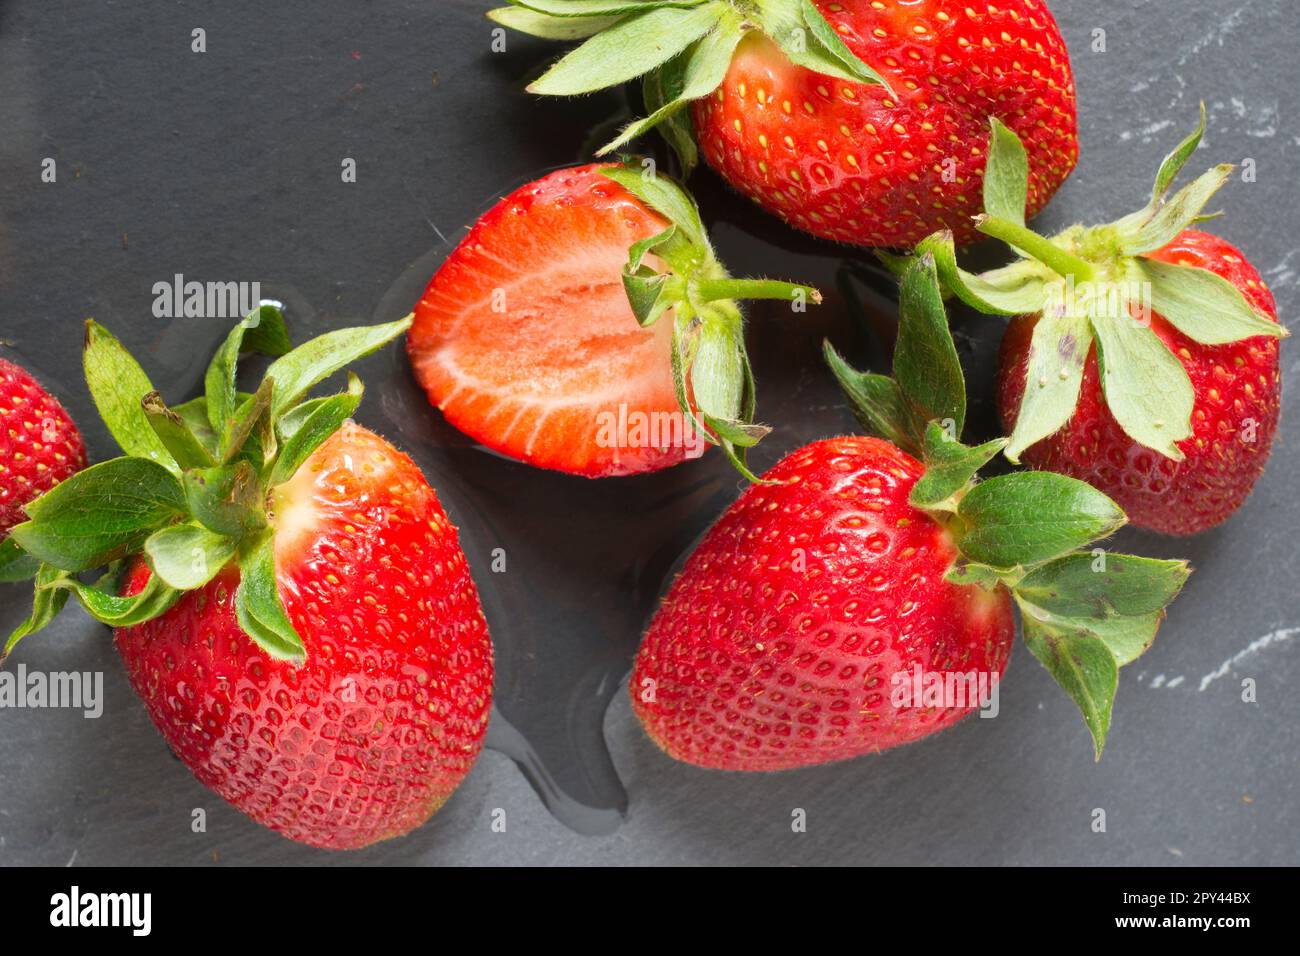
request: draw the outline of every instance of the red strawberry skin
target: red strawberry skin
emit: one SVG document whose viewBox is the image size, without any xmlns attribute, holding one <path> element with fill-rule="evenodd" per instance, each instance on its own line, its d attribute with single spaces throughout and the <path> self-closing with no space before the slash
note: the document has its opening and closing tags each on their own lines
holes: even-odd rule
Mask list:
<svg viewBox="0 0 1300 956">
<path fill-rule="evenodd" d="M 1281 388 L 1278 340 L 1264 335 L 1217 346 L 1201 345 L 1185 336 L 1158 315 L 1152 315 L 1152 328 L 1185 367 L 1194 387 L 1193 434 L 1177 445 L 1186 458 L 1179 463 L 1139 444 L 1126 435 L 1105 404 L 1094 347 L 1086 363 L 1076 412 L 1063 429 L 1027 449 L 1021 459 L 1032 467 L 1060 472 L 1087 481 L 1119 503 L 1135 526 L 1171 535 L 1191 535 L 1219 525 L 1243 504 L 1263 470 L 1277 429 Z M 1219 237 L 1189 229 L 1148 258 L 1207 269 L 1233 283 L 1259 314 L 1277 322 L 1275 300 L 1257 271 L 1236 248 Z M 1029 345 L 1037 315 L 1015 317 L 1009 324 L 1002 343 L 998 385 L 999 406 L 1003 425 L 1009 432 L 1014 424 L 1025 385 Z"/>
<path fill-rule="evenodd" d="M 668 222 L 599 171 L 599 164 L 558 170 L 508 195 L 482 217 L 433 277 L 416 309 L 406 345 L 417 380 L 453 426 L 495 451 L 535 466 L 590 477 L 626 475 L 661 469 L 682 461 L 689 454 L 682 427 L 656 429 L 657 440 L 623 441 L 617 430 L 602 434 L 602 423 L 650 416 L 682 426 L 671 371 L 671 313 L 646 329 L 636 323 L 620 278 L 633 243 L 664 231 Z"/>
<path fill-rule="evenodd" d="M 1022 139 L 1029 156 L 1028 215 L 1039 212 L 1074 167 L 1078 156 L 1075 88 L 1066 46 L 1047 7 L 1035 0 L 970 5 L 963 0 L 814 1 L 851 51 L 882 75 L 894 91 L 837 80 L 791 64 L 771 41 L 754 32 L 743 41 L 719 90 L 695 104 L 693 116 L 702 155 L 732 186 L 795 227 L 824 238 L 865 246 L 910 247 L 940 228 L 951 229 L 959 245 L 977 237 L 969 218 L 981 212 L 982 180 L 991 115 L 999 118 Z"/>
<path fill-rule="evenodd" d="M 353 849 L 408 832 L 435 812 L 464 778 L 482 747 L 492 695 L 493 661 L 484 615 L 456 532 L 417 466 L 380 437 L 350 422 L 322 445 L 275 495 L 276 559 L 281 599 L 306 648 L 306 664 L 299 666 L 269 658 L 239 629 L 233 607 L 239 571 L 227 570 L 202 590 L 187 593 L 166 615 L 116 632 L 115 642 L 136 691 L 173 750 L 203 783 L 257 821 L 296 841 L 328 849 Z M 128 577 L 125 592 L 136 593 L 149 577 L 143 562 Z"/>
<path fill-rule="evenodd" d="M 24 506 L 85 466 L 87 462 L 82 436 L 63 406 L 39 384 L 29 372 L 14 363 L 0 358 L 0 539 L 15 525 L 25 520 Z"/>
<path fill-rule="evenodd" d="M 894 706 L 894 674 L 965 672 L 1002 675 L 1015 636 L 1010 594 L 952 585 L 942 579 L 958 554 L 945 528 L 906 502 L 923 466 L 888 442 L 863 436 L 821 440 L 789 454 L 763 477 L 778 484 L 750 486 L 714 526 L 688 560 L 649 627 L 637 656 L 630 686 L 633 708 L 651 738 L 672 757 L 703 767 L 734 770 L 781 770 L 841 760 L 907 743 L 946 728 L 972 711 L 966 707 Z"/>
</svg>

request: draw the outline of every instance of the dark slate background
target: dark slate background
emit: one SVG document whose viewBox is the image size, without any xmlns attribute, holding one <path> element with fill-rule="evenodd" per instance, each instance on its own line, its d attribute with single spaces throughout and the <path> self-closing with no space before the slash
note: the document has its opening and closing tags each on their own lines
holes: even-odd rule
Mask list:
<svg viewBox="0 0 1300 956">
<path fill-rule="evenodd" d="M 1268 474 L 1230 526 L 1185 542 L 1125 531 L 1115 543 L 1146 554 L 1189 557 L 1198 570 L 1146 657 L 1123 671 L 1108 754 L 1095 765 L 1081 718 L 1032 657 L 1017 648 L 994 720 L 972 720 L 922 744 L 847 764 L 763 777 L 708 773 L 669 761 L 641 735 L 621 690 L 641 627 L 677 557 L 738 491 L 717 455 L 655 476 L 595 483 L 532 471 L 473 449 L 427 408 L 396 348 L 363 364 L 370 388 L 361 416 L 418 458 L 460 526 L 483 594 L 500 665 L 490 747 L 446 809 L 411 837 L 343 857 L 291 844 L 222 804 L 172 758 L 127 685 L 106 631 L 74 610 L 15 655 L 31 669 L 102 671 L 108 700 L 98 721 L 61 709 L 0 711 L 0 864 L 711 863 L 1295 864 L 1299 861 L 1300 607 L 1295 596 L 1299 515 L 1293 388 Z M 553 167 L 583 159 L 584 143 L 627 114 L 622 93 L 540 103 L 520 89 L 556 48 L 515 36 L 495 54 L 484 0 L 320 1 L 300 10 L 262 2 L 0 2 L 0 332 L 6 351 L 51 383 L 83 426 L 96 456 L 112 453 L 78 375 L 81 322 L 92 315 L 126 340 L 173 401 L 192 395 L 226 322 L 153 318 L 151 286 L 179 272 L 198 281 L 261 281 L 264 294 L 284 300 L 295 335 L 404 315 L 448 246 L 495 196 Z M 1142 204 L 1159 158 L 1191 128 L 1204 98 L 1211 128 L 1192 168 L 1254 159 L 1258 181 L 1230 183 L 1221 199 L 1231 214 L 1214 227 L 1243 248 L 1273 287 L 1286 325 L 1297 307 L 1297 127 L 1287 105 L 1300 83 L 1287 1 L 1160 3 L 1054 0 L 1080 87 L 1083 162 L 1039 222 L 1043 229 L 1116 217 Z M 738 272 L 771 273 L 857 291 L 864 308 L 848 310 L 841 295 L 794 323 L 788 313 L 752 309 L 751 341 L 765 418 L 780 425 L 756 458 L 763 467 L 803 441 L 852 428 L 815 354 L 827 333 L 860 364 L 885 368 L 894 310 L 868 256 L 801 238 L 727 193 L 706 170 L 693 180 L 724 259 Z M 954 310 L 953 321 L 971 377 L 973 438 L 993 430 L 987 395 L 1000 323 Z M 0 588 L 0 624 L 7 630 L 25 614 L 25 593 Z M 1300 364 L 1291 343 L 1283 349 L 1284 372 L 1294 378 Z M 1241 702 L 1241 679 L 1257 681 L 1258 704 Z M 39 181 L 43 158 L 57 160 L 57 183 Z M 207 53 L 190 52 L 193 28 L 206 29 Z M 358 182 L 341 183 L 343 158 L 356 159 Z M 506 572 L 489 572 L 492 549 L 507 552 Z M 791 832 L 792 811 L 806 810 L 807 833 Z M 190 831 L 194 809 L 207 811 L 207 832 Z M 1106 833 L 1090 829 L 1096 807 L 1106 810 Z M 506 832 L 492 831 L 495 810 L 505 811 Z"/>
</svg>

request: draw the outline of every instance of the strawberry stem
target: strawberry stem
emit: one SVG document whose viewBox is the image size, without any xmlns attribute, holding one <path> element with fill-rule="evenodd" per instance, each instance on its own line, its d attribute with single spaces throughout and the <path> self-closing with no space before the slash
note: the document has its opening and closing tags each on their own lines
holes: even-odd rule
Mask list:
<svg viewBox="0 0 1300 956">
<path fill-rule="evenodd" d="M 726 299 L 771 299 L 791 302 L 801 300 L 820 305 L 822 297 L 818 290 L 809 286 L 776 280 L 758 279 L 726 279 L 700 280 L 695 287 L 696 297 L 703 302 L 711 302 Z"/>
<path fill-rule="evenodd" d="M 1001 240 L 1027 253 L 1063 277 L 1072 277 L 1079 283 L 1090 281 L 1095 273 L 1091 264 L 1061 248 L 1046 238 L 1023 226 L 997 216 L 981 215 L 975 217 L 975 225 L 980 232 Z"/>
</svg>

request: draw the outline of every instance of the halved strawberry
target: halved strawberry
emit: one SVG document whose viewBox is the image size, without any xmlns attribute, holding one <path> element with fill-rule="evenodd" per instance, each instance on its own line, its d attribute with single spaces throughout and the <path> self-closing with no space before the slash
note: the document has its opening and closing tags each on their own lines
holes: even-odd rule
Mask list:
<svg viewBox="0 0 1300 956">
<path fill-rule="evenodd" d="M 682 461 L 688 453 L 682 430 L 641 447 L 600 446 L 595 440 L 601 413 L 618 414 L 620 406 L 649 416 L 679 416 L 671 369 L 672 326 L 664 322 L 642 329 L 632 312 L 620 276 L 631 246 L 666 229 L 668 222 L 592 167 L 560 170 L 512 194 L 487 213 L 437 272 L 416 308 L 407 346 L 417 378 L 452 425 L 491 448 L 532 465 L 596 477 L 654 470 Z"/>
<path fill-rule="evenodd" d="M 536 466 L 591 477 L 624 475 L 661 469 L 702 453 L 707 442 L 721 443 L 730 452 L 751 443 L 766 430 L 752 426 L 752 382 L 744 353 L 742 317 L 733 297 L 775 297 L 817 301 L 816 291 L 779 282 L 731 280 L 714 257 L 691 199 L 671 181 L 633 168 L 607 164 L 560 169 L 513 192 L 485 214 L 435 274 L 416 308 L 407 347 L 417 378 L 450 423 L 493 450 Z"/>
</svg>

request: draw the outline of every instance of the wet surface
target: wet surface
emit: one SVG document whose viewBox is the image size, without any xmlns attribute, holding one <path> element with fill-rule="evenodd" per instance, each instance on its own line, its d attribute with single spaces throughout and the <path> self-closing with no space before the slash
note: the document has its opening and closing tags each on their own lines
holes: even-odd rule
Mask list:
<svg viewBox="0 0 1300 956">
<path fill-rule="evenodd" d="M 642 735 L 625 701 L 625 680 L 641 631 L 677 561 L 739 490 L 739 480 L 717 453 L 653 475 L 596 482 L 538 471 L 478 449 L 428 405 L 396 347 L 359 366 L 368 389 L 359 417 L 416 458 L 458 525 L 482 595 L 498 659 L 496 703 L 485 755 L 448 807 L 412 837 L 343 858 L 292 845 L 221 804 L 172 759 L 128 687 L 105 630 L 72 609 L 18 655 L 31 669 L 103 671 L 107 701 L 98 721 L 67 711 L 0 711 L 0 863 L 403 862 L 1297 862 L 1300 709 L 1290 688 L 1300 676 L 1300 613 L 1294 593 L 1297 453 L 1288 406 L 1271 468 L 1245 511 L 1228 527 L 1184 543 L 1126 531 L 1116 543 L 1149 555 L 1190 557 L 1198 571 L 1148 656 L 1123 672 L 1112 737 L 1104 763 L 1095 766 L 1079 715 L 1027 652 L 1015 651 L 997 720 L 974 720 L 921 745 L 843 765 L 756 778 L 700 771 L 668 761 Z M 256 3 L 89 7 L 75 21 L 28 2 L 0 3 L 0 339 L 65 401 L 100 459 L 113 451 L 79 379 L 80 325 L 92 315 L 124 339 L 173 402 L 194 395 L 226 320 L 155 318 L 152 287 L 178 273 L 200 281 L 260 281 L 263 296 L 283 301 L 295 341 L 340 325 L 390 320 L 409 312 L 439 261 L 492 199 L 566 162 L 628 115 L 621 94 L 542 104 L 518 89 L 556 50 L 515 36 L 495 55 L 481 2 L 442 0 L 372 9 L 322 2 L 309 21 Z M 1225 19 L 1207 4 L 1201 34 L 1171 39 L 1157 12 L 1060 0 L 1053 4 L 1075 58 L 1084 130 L 1084 163 L 1039 222 L 1044 229 L 1120 215 L 1144 200 L 1157 161 L 1193 120 L 1197 98 L 1209 100 L 1211 129 L 1195 165 L 1255 158 L 1260 180 L 1225 189 L 1223 233 L 1246 250 L 1273 286 L 1284 324 L 1297 307 L 1294 196 L 1299 141 L 1276 120 L 1277 100 L 1300 79 L 1267 30 L 1272 3 L 1253 4 Z M 737 274 L 792 278 L 821 287 L 828 302 L 799 316 L 774 303 L 751 306 L 749 347 L 759 385 L 759 417 L 777 426 L 752 457 L 759 469 L 808 440 L 856 429 L 819 358 L 825 336 L 859 366 L 885 371 L 895 324 L 891 284 L 865 253 L 803 238 L 729 192 L 705 169 L 691 180 L 722 260 Z M 951 320 L 972 389 L 969 439 L 995 434 L 989 391 L 1001 323 L 954 307 Z M 0 622 L 7 630 L 26 613 L 21 589 L 0 585 Z M 1108 28 L 1109 53 L 1088 53 L 1097 26 Z M 1259 682 L 1258 704 L 1240 702 L 1241 678 Z M 1108 809 L 1109 833 L 1090 832 L 1094 808 Z M 790 833 L 792 809 L 808 811 L 808 833 Z M 193 28 L 205 28 L 208 53 L 190 52 Z M 56 159 L 58 182 L 40 182 L 43 158 Z M 193 809 L 207 810 L 207 832 L 191 831 Z M 341 182 L 343 159 L 356 160 L 356 183 Z M 970 261 L 991 266 L 996 251 L 977 248 Z M 505 834 L 490 829 L 495 809 L 511 821 Z"/>
</svg>

